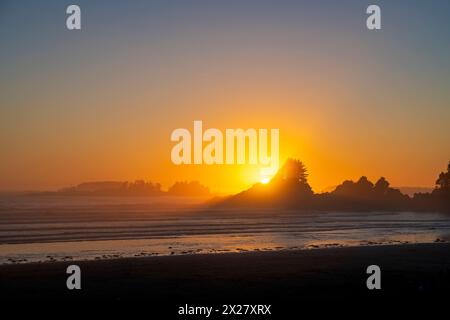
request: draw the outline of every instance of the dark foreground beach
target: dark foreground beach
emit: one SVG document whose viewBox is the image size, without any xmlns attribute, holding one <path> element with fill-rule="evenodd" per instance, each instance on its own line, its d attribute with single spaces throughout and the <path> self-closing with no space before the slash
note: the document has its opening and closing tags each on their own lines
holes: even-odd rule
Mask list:
<svg viewBox="0 0 450 320">
<path fill-rule="evenodd" d="M 94 261 L 37 263 L 0 266 L 1 291 L 3 300 L 65 300 L 69 301 L 86 300 L 146 300 L 148 306 L 169 308 L 168 313 L 175 313 L 179 305 L 199 305 L 246 304 L 251 303 L 272 304 L 275 309 L 280 305 L 293 307 L 312 301 L 364 301 L 437 301 L 447 297 L 450 286 L 450 244 L 446 243 L 425 244 L 355 247 L 289 251 L 256 252 L 152 257 Z M 80 265 L 82 272 L 82 289 L 70 291 L 66 288 L 66 267 L 71 264 Z M 368 290 L 366 286 L 366 267 L 373 264 L 381 266 L 381 290 Z"/>
</svg>

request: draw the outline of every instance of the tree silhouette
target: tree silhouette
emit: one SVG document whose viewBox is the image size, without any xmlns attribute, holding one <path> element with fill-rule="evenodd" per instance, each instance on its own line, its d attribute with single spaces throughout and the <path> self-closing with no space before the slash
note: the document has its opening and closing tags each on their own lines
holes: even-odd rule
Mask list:
<svg viewBox="0 0 450 320">
<path fill-rule="evenodd" d="M 440 173 L 438 178 L 435 183 L 440 189 L 449 189 L 450 187 L 450 162 L 448 163 L 447 172 L 442 172 Z"/>
<path fill-rule="evenodd" d="M 302 184 L 308 184 L 307 179 L 308 175 L 306 166 L 299 160 L 293 159 L 288 159 L 285 164 L 280 171 L 281 177 L 283 180 L 292 181 L 298 182 Z"/>
<path fill-rule="evenodd" d="M 374 192 L 378 195 L 382 195 L 386 194 L 389 188 L 390 183 L 383 177 L 382 177 L 375 183 L 374 188 Z"/>
</svg>

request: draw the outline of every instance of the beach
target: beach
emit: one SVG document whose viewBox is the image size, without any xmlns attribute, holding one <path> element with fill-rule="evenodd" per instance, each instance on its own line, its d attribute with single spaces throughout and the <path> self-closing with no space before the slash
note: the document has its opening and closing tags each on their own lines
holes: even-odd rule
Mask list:
<svg viewBox="0 0 450 320">
<path fill-rule="evenodd" d="M 304 212 L 292 210 L 257 209 L 249 210 L 214 210 L 196 205 L 193 199 L 154 198 L 26 197 L 3 197 L 0 209 L 0 288 L 3 301 L 41 301 L 43 306 L 50 305 L 56 300 L 70 304 L 74 301 L 145 301 L 138 306 L 146 306 L 165 315 L 175 314 L 180 306 L 217 306 L 218 310 L 225 304 L 253 304 L 272 305 L 272 312 L 289 314 L 312 303 L 357 301 L 362 303 L 412 301 L 438 301 L 447 296 L 446 290 L 450 284 L 450 219 L 449 215 L 430 212 Z M 381 290 L 368 290 L 366 268 L 375 264 L 381 268 Z M 68 265 L 78 265 L 81 270 L 81 290 L 67 290 Z"/>
<path fill-rule="evenodd" d="M 111 300 L 115 301 L 144 300 L 171 306 L 188 303 L 193 304 L 257 303 L 290 305 L 296 302 L 333 301 L 350 299 L 368 302 L 372 301 L 435 300 L 445 297 L 450 283 L 450 244 L 446 243 L 397 245 L 260 252 L 230 253 L 128 258 L 93 261 L 32 263 L 0 266 L 0 273 L 3 299 L 20 300 Z M 72 263 L 80 266 L 82 274 L 82 290 L 71 290 L 66 289 L 66 267 Z M 368 290 L 366 286 L 366 267 L 375 264 L 381 268 L 381 290 Z"/>
</svg>

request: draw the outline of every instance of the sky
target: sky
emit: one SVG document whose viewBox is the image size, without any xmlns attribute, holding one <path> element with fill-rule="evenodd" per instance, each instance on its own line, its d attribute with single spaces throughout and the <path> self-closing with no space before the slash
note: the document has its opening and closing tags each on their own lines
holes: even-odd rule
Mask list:
<svg viewBox="0 0 450 320">
<path fill-rule="evenodd" d="M 83 1 L 3 1 L 0 6 L 0 190 L 50 190 L 89 181 L 145 179 L 161 183 L 166 188 L 178 180 L 199 180 L 217 193 L 237 192 L 259 181 L 259 167 L 254 165 L 174 165 L 171 161 L 171 132 L 178 127 L 193 130 L 193 120 L 202 120 L 204 128 L 280 128 L 280 162 L 290 157 L 301 159 L 308 168 L 313 189 L 319 191 L 365 174 L 372 181 L 384 175 L 394 186 L 433 186 L 439 172 L 445 169 L 450 158 L 450 1 L 289 1 L 285 0 L 211 1 L 203 0 L 181 1 Z M 66 30 L 66 6 L 76 4 L 81 7 L 82 31 Z M 369 4 L 378 4 L 381 8 L 382 30 L 371 31 L 366 28 L 366 9 Z"/>
</svg>

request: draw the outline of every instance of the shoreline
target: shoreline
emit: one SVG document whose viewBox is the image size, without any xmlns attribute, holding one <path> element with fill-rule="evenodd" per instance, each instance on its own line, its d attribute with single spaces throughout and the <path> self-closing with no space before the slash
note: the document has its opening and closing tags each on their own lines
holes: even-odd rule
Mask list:
<svg viewBox="0 0 450 320">
<path fill-rule="evenodd" d="M 309 301 L 347 299 L 404 299 L 427 298 L 436 299 L 445 296 L 450 285 L 450 243 L 432 243 L 428 244 L 416 244 L 329 248 L 306 250 L 290 250 L 249 252 L 222 254 L 204 254 L 123 258 L 104 260 L 16 264 L 0 265 L 0 280 L 3 296 L 9 300 L 31 299 L 44 300 L 146 300 L 176 303 L 200 302 L 223 303 L 227 301 L 245 302 L 249 300 L 259 302 L 267 301 L 275 303 L 282 297 L 284 301 Z M 369 291 L 365 286 L 367 265 L 379 264 L 382 274 L 382 290 Z M 66 267 L 72 264 L 78 264 L 82 271 L 82 290 L 68 291 L 65 285 L 67 276 Z"/>
<path fill-rule="evenodd" d="M 22 258 L 9 258 L 5 260 L 9 262 L 1 262 L 0 266 L 12 265 L 58 263 L 70 263 L 100 261 L 111 261 L 123 259 L 137 259 L 163 257 L 190 256 L 225 254 L 240 254 L 266 252 L 306 251 L 312 250 L 331 249 L 340 249 L 362 247 L 405 246 L 412 245 L 418 245 L 446 243 L 450 244 L 448 241 L 438 238 L 433 241 L 423 242 L 416 242 L 393 240 L 382 242 L 379 241 L 365 240 L 359 243 L 352 244 L 345 241 L 331 241 L 319 244 L 311 244 L 303 246 L 265 248 L 248 249 L 238 248 L 224 250 L 224 249 L 202 249 L 167 253 L 153 252 L 141 252 L 130 255 L 121 253 L 107 254 L 100 256 L 96 256 L 89 258 L 74 259 L 73 257 L 68 255 L 62 258 L 56 258 L 50 254 L 46 256 L 47 260 L 38 260 L 32 261 Z M 95 240 L 73 241 L 46 242 L 40 243 L 32 243 L 32 245 L 40 245 L 74 243 L 88 243 L 94 241 L 123 241 L 123 239 L 112 240 Z M 11 246 L 22 245 L 22 243 L 10 243 L 1 245 Z M 127 240 L 148 240 L 144 238 L 142 239 L 124 239 Z"/>
</svg>

